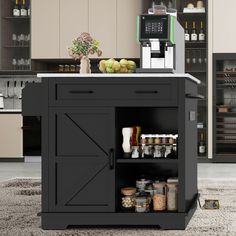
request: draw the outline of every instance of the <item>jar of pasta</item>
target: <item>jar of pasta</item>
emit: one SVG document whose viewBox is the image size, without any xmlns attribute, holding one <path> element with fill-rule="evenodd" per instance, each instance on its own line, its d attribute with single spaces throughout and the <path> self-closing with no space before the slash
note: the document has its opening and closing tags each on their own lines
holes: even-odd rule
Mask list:
<svg viewBox="0 0 236 236">
<path fill-rule="evenodd" d="M 166 209 L 166 183 L 164 182 L 159 182 L 161 183 L 156 183 L 152 186 L 154 186 L 153 203 L 153 210 L 156 211 L 165 211 Z"/>
</svg>

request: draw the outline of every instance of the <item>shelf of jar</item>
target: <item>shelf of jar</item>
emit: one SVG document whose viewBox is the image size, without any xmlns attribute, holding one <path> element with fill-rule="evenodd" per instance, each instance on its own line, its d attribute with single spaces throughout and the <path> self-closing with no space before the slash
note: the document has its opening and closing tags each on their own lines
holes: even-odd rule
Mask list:
<svg viewBox="0 0 236 236">
<path fill-rule="evenodd" d="M 16 20 L 22 19 L 27 20 L 25 19 L 29 20 L 30 18 L 30 16 L 23 17 L 21 16 L 18 17 L 14 16 L 5 16 L 7 17 L 3 17 L 3 19 L 15 19 L 13 20 L 17 19 Z"/>
<path fill-rule="evenodd" d="M 115 161 L 118 163 L 132 163 L 130 164 L 137 163 L 177 163 L 178 161 L 178 159 L 177 158 L 173 159 L 169 158 L 119 158 Z"/>
<path fill-rule="evenodd" d="M 179 212 L 177 211 L 166 211 L 168 210 L 162 211 L 156 211 L 152 210 L 152 209 L 147 212 L 143 212 L 141 213 L 135 212 L 135 210 L 133 209 L 125 210 L 121 208 L 119 210 L 118 208 L 116 212 L 124 214 L 140 214 L 138 215 L 147 214 L 159 214 L 157 215 L 162 214 L 172 214 L 170 213 L 175 214 Z"/>
<path fill-rule="evenodd" d="M 30 46 L 28 45 L 21 45 L 23 46 L 17 45 L 5 45 L 4 48 L 15 48 L 13 49 L 18 48 L 25 48 L 29 49 Z"/>
</svg>

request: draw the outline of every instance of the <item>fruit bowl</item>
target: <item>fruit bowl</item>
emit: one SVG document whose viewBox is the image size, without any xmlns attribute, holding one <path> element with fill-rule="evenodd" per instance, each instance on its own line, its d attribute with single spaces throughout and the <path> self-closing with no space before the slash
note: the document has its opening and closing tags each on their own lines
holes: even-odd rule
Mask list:
<svg viewBox="0 0 236 236">
<path fill-rule="evenodd" d="M 118 61 L 114 59 L 110 59 L 106 60 L 101 60 L 98 65 L 100 72 L 105 73 L 134 73 L 136 69 L 136 64 L 134 61 L 130 60 L 122 59 L 119 61 Z"/>
</svg>

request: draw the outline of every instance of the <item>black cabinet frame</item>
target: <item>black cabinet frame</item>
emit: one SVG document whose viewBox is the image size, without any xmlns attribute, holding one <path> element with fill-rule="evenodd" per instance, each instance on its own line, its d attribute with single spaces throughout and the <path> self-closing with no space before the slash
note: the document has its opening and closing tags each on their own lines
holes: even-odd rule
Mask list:
<svg viewBox="0 0 236 236">
<path fill-rule="evenodd" d="M 71 225 L 104 225 L 108 226 L 117 225 L 154 225 L 166 229 L 185 229 L 196 208 L 198 192 L 197 187 L 197 127 L 197 84 L 188 78 L 150 78 L 147 74 L 147 78 L 95 78 L 66 78 L 44 78 L 42 84 L 30 84 L 24 89 L 23 100 L 23 112 L 24 116 L 35 115 L 42 115 L 42 183 L 43 187 L 42 198 L 42 229 L 64 229 Z M 142 114 L 148 108 L 154 120 L 161 112 L 169 109 L 176 113 L 176 117 L 167 116 L 165 128 L 174 118 L 179 137 L 178 146 L 178 160 L 171 162 L 167 160 L 155 160 L 140 164 L 145 167 L 147 163 L 155 170 L 156 166 L 172 168 L 178 173 L 179 182 L 178 211 L 157 213 L 153 212 L 143 214 L 122 212 L 118 209 L 119 199 L 118 194 L 119 190 L 118 179 L 120 175 L 115 172 L 122 170 L 122 166 L 129 165 L 138 168 L 136 163 L 119 163 L 117 159 L 121 158 L 116 150 L 121 148 L 117 141 L 120 130 L 116 130 L 120 121 L 116 117 L 117 112 L 125 112 L 125 109 L 140 110 Z M 92 193 L 97 194 L 97 198 L 93 197 Z"/>
</svg>

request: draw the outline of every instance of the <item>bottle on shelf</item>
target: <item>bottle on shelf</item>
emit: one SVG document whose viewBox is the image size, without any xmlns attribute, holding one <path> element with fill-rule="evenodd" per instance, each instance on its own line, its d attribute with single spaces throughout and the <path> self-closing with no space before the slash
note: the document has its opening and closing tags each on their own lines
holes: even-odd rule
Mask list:
<svg viewBox="0 0 236 236">
<path fill-rule="evenodd" d="M 189 22 L 185 21 L 185 41 L 188 42 L 190 41 L 190 35 L 188 27 L 188 23 Z"/>
<path fill-rule="evenodd" d="M 204 42 L 205 40 L 205 31 L 203 25 L 203 21 L 201 21 L 201 24 L 199 34 L 199 40 L 200 42 Z"/>
<path fill-rule="evenodd" d="M 27 0 L 22 0 L 21 9 L 20 10 L 20 14 L 22 17 L 26 17 L 27 15 L 26 1 Z"/>
<path fill-rule="evenodd" d="M 200 139 L 198 147 L 198 150 L 199 154 L 204 155 L 206 152 L 206 145 L 204 137 L 204 135 L 202 132 L 200 135 Z"/>
<path fill-rule="evenodd" d="M 20 11 L 19 0 L 15 0 L 15 3 L 13 9 L 13 16 L 18 17 L 20 16 Z"/>
<path fill-rule="evenodd" d="M 192 26 L 191 36 L 191 40 L 192 42 L 196 42 L 198 39 L 198 37 L 196 29 L 196 23 L 197 22 L 193 21 Z"/>
<path fill-rule="evenodd" d="M 27 6 L 27 15 L 30 16 L 31 14 L 30 4 L 30 0 L 29 0 Z"/>
</svg>

